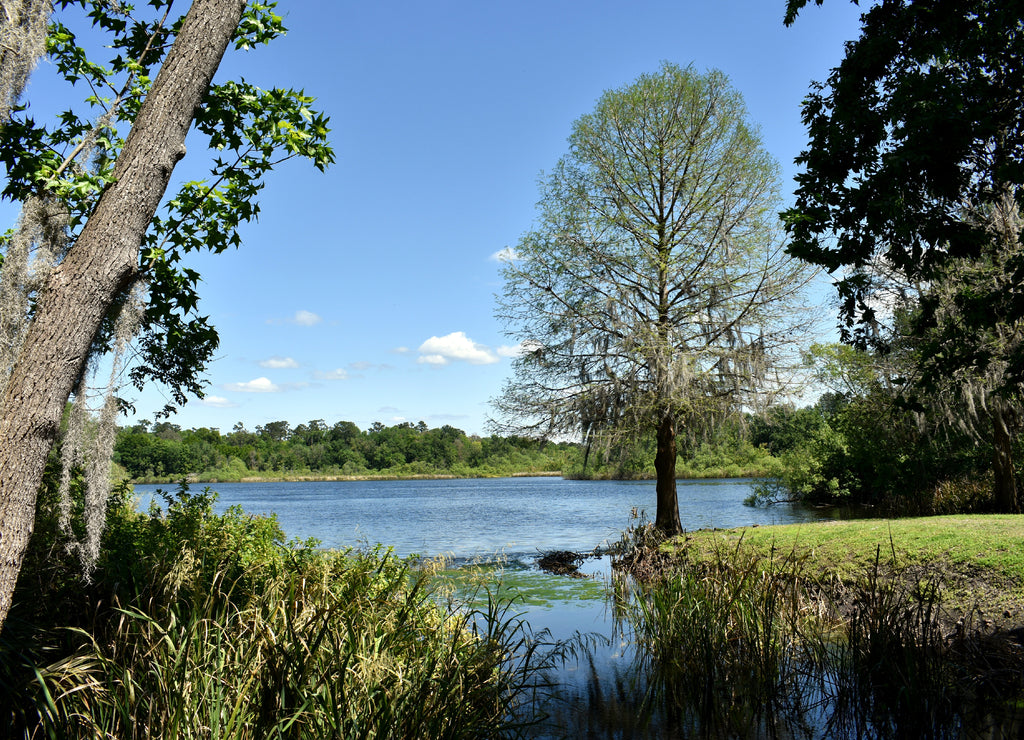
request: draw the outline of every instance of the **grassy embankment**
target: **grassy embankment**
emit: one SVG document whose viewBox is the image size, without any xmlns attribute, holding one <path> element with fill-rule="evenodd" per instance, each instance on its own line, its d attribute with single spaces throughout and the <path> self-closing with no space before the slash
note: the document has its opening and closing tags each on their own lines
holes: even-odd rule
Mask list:
<svg viewBox="0 0 1024 740">
<path fill-rule="evenodd" d="M 778 731 L 794 718 L 812 719 L 830 737 L 958 736 L 958 730 L 990 726 L 994 737 L 1017 721 L 1024 695 L 1024 519 L 1019 516 L 948 516 L 931 518 L 851 521 L 693 532 L 660 544 L 649 527 L 637 528 L 625 542 L 624 566 L 647 580 L 641 589 L 625 589 L 619 600 L 623 614 L 633 626 L 641 656 L 651 672 L 654 695 L 669 716 L 694 716 L 721 729 L 723 736 L 760 734 L 767 725 Z"/>
<path fill-rule="evenodd" d="M 1024 626 L 1024 517 L 1017 515 L 962 515 L 897 519 L 870 519 L 720 530 L 707 530 L 689 533 L 665 546 L 667 550 L 680 554 L 686 550 L 690 558 L 708 559 L 728 550 L 746 551 L 767 559 L 772 553 L 795 556 L 810 573 L 826 574 L 839 585 L 852 585 L 879 561 L 886 569 L 919 575 L 924 572 L 941 582 L 945 606 L 959 614 L 976 605 L 980 610 L 978 616 L 995 624 Z"/>
</svg>

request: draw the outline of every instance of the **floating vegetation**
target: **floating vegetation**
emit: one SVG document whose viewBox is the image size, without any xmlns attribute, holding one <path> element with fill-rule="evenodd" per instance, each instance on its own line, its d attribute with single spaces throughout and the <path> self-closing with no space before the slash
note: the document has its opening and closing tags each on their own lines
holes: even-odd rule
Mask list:
<svg viewBox="0 0 1024 740">
<path fill-rule="evenodd" d="M 586 578 L 587 576 L 579 571 L 579 567 L 589 556 L 577 552 L 561 550 L 562 551 L 551 551 L 537 559 L 537 565 L 542 571 L 556 575 L 562 575 L 577 578 Z"/>
</svg>

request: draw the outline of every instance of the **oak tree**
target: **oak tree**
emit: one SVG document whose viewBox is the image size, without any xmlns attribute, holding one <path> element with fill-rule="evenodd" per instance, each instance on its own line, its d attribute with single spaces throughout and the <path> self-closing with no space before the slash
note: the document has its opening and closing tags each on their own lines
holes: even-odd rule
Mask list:
<svg viewBox="0 0 1024 740">
<path fill-rule="evenodd" d="M 959 423 L 986 427 L 994 449 L 995 493 L 1001 509 L 1018 509 L 1010 449 L 1022 419 L 1018 387 L 1024 375 L 1024 296 L 1019 289 L 1024 275 L 1024 252 L 1020 248 L 1024 194 L 1024 118 L 1020 104 L 1024 79 L 1024 2 L 1000 0 L 881 0 L 862 16 L 861 36 L 847 45 L 845 57 L 824 84 L 816 84 L 804 104 L 803 116 L 809 132 L 809 145 L 796 161 L 802 164 L 795 205 L 784 214 L 792 238 L 791 253 L 834 273 L 844 340 L 885 351 L 893 342 L 915 341 L 914 385 L 918 403 L 935 406 Z M 789 20 L 805 2 L 789 1 Z M 905 318 L 904 331 L 897 330 L 895 317 Z"/>
<path fill-rule="evenodd" d="M 217 333 L 197 311 L 199 274 L 182 262 L 185 253 L 202 248 L 217 252 L 240 242 L 237 227 L 259 213 L 255 198 L 274 163 L 291 156 L 306 157 L 322 170 L 332 159 L 325 118 L 310 109 L 311 98 L 293 90 L 262 90 L 244 81 L 211 83 L 229 45 L 242 49 L 268 42 L 285 30 L 270 4 L 240 0 L 194 0 L 185 16 L 172 15 L 170 0 L 150 0 L 145 9 L 99 0 L 64 0 L 49 23 L 45 49 L 73 99 L 76 83 L 86 90 L 86 107 L 69 107 L 52 121 L 36 122 L 30 107 L 16 104 L 0 130 L 0 160 L 8 174 L 2 196 L 23 203 L 19 225 L 4 237 L 0 287 L 0 625 L 5 618 L 32 526 L 37 494 L 47 457 L 59 434 L 66 402 L 84 397 L 91 361 L 111 349 L 122 353 L 134 337 L 140 360 L 130 371 L 137 385 L 155 379 L 167 383 L 176 401 L 202 391 L 201 371 L 217 345 Z M 184 183 L 173 198 L 164 198 L 175 165 L 186 155 L 185 138 L 193 125 L 213 150 L 209 179 Z M 87 493 L 86 549 L 95 554 L 104 514 L 104 474 L 111 450 L 94 449 L 86 478 L 94 493 Z M 70 26 L 75 21 L 91 20 L 90 38 L 102 37 L 107 60 L 98 63 Z M 27 55 L 4 53 L 0 80 L 22 79 Z M 99 415 L 111 431 L 120 402 L 110 393 Z M 22 3 L 29 11 L 49 13 L 49 2 Z M 16 103 L 19 83 L 3 90 L 6 100 Z"/>
</svg>

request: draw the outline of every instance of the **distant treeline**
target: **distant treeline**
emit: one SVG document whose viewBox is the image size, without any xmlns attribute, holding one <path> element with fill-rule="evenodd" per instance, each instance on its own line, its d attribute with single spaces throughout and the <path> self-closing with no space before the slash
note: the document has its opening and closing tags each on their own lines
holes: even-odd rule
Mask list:
<svg viewBox="0 0 1024 740">
<path fill-rule="evenodd" d="M 477 476 L 560 471 L 576 456 L 574 444 L 542 442 L 520 437 L 476 437 L 449 425 L 431 429 L 422 421 L 415 425 L 407 422 L 391 426 L 375 423 L 365 432 L 350 421 L 341 421 L 329 427 L 322 419 L 291 427 L 287 421 L 274 421 L 250 431 L 239 422 L 228 434 L 211 428 L 185 429 L 171 422 L 143 423 L 120 429 L 113 456 L 133 480 L 174 480 L 186 476 L 227 481 L 248 477 L 393 475 L 398 476 L 429 475 Z"/>
<path fill-rule="evenodd" d="M 778 405 L 758 414 L 740 413 L 714 424 L 704 434 L 679 435 L 678 478 L 756 477 L 767 479 L 756 496 L 759 501 L 786 499 L 825 503 L 864 504 L 899 512 L 924 513 L 982 512 L 992 510 L 992 446 L 951 428 L 938 435 L 922 427 L 916 414 L 895 401 L 891 392 L 859 364 L 867 359 L 840 347 L 821 348 L 847 376 L 858 367 L 866 379 L 850 392 L 825 392 L 812 407 Z M 346 420 L 328 427 L 321 419 L 292 427 L 283 420 L 248 430 L 239 422 L 229 434 L 206 428 L 184 430 L 172 423 L 141 424 L 120 430 L 113 457 L 135 481 L 169 482 L 188 476 L 201 480 L 231 481 L 249 477 L 278 478 L 365 476 L 405 477 L 434 475 L 467 477 L 559 472 L 569 478 L 652 479 L 655 442 L 652 436 L 619 444 L 595 441 L 590 445 L 544 442 L 517 436 L 472 437 L 451 426 L 429 429 L 424 423 L 387 426 L 376 422 L 365 432 Z M 1024 460 L 1024 447 L 1019 441 L 1014 449 L 1014 461 Z"/>
<path fill-rule="evenodd" d="M 951 425 L 937 431 L 922 423 L 920 412 L 900 404 L 896 394 L 865 371 L 868 380 L 852 391 L 823 393 L 813 406 L 777 405 L 757 414 L 735 414 L 701 436 L 679 437 L 678 478 L 753 477 L 765 479 L 750 502 L 762 503 L 783 500 L 868 506 L 882 512 L 904 514 L 986 513 L 998 510 L 992 494 L 993 445 Z M 652 434 L 635 443 L 582 446 L 573 464 L 564 470 L 566 476 L 586 478 L 652 478 L 655 441 Z M 843 371 L 864 358 L 839 346 L 819 350 L 841 353 Z M 1011 453 L 1019 476 L 1024 458 L 1024 441 L 1016 440 Z"/>
</svg>

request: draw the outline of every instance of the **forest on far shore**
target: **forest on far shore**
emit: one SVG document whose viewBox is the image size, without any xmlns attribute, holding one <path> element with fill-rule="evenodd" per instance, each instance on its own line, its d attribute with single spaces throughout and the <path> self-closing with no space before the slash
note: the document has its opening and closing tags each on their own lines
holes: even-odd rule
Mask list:
<svg viewBox="0 0 1024 740">
<path fill-rule="evenodd" d="M 275 421 L 248 431 L 240 421 L 225 435 L 215 428 L 184 429 L 170 422 L 144 423 L 120 429 L 114 450 L 114 460 L 133 481 L 167 482 L 187 477 L 200 480 L 236 481 L 246 478 L 331 477 L 449 475 L 460 477 L 496 476 L 563 471 L 577 456 L 575 444 L 543 442 L 522 437 L 472 436 L 450 425 L 430 429 L 423 421 L 416 424 L 405 422 L 388 427 L 378 421 L 365 431 L 349 421 L 340 421 L 330 427 L 322 420 L 312 420 L 293 427 L 286 421 Z"/>
<path fill-rule="evenodd" d="M 992 444 L 964 432 L 930 433 L 917 411 L 902 404 L 871 354 L 838 345 L 816 345 L 807 356 L 820 383 L 829 388 L 812 406 L 776 405 L 757 413 L 737 411 L 705 432 L 678 435 L 678 478 L 754 477 L 764 479 L 751 501 L 762 504 L 782 500 L 874 506 L 887 511 L 907 513 L 963 513 L 992 511 Z M 542 441 L 521 436 L 475 436 L 449 425 L 430 429 L 424 422 L 387 425 L 377 422 L 364 431 L 348 420 L 329 426 L 321 419 L 292 426 L 280 420 L 248 430 L 241 422 L 225 435 L 215 428 L 185 429 L 167 421 L 120 428 L 113 459 L 134 482 L 170 482 L 186 478 L 203 481 L 236 481 L 247 479 L 446 476 L 477 477 L 556 473 L 571 478 L 653 478 L 654 435 L 629 440 L 589 439 L 586 443 Z"/>
</svg>

